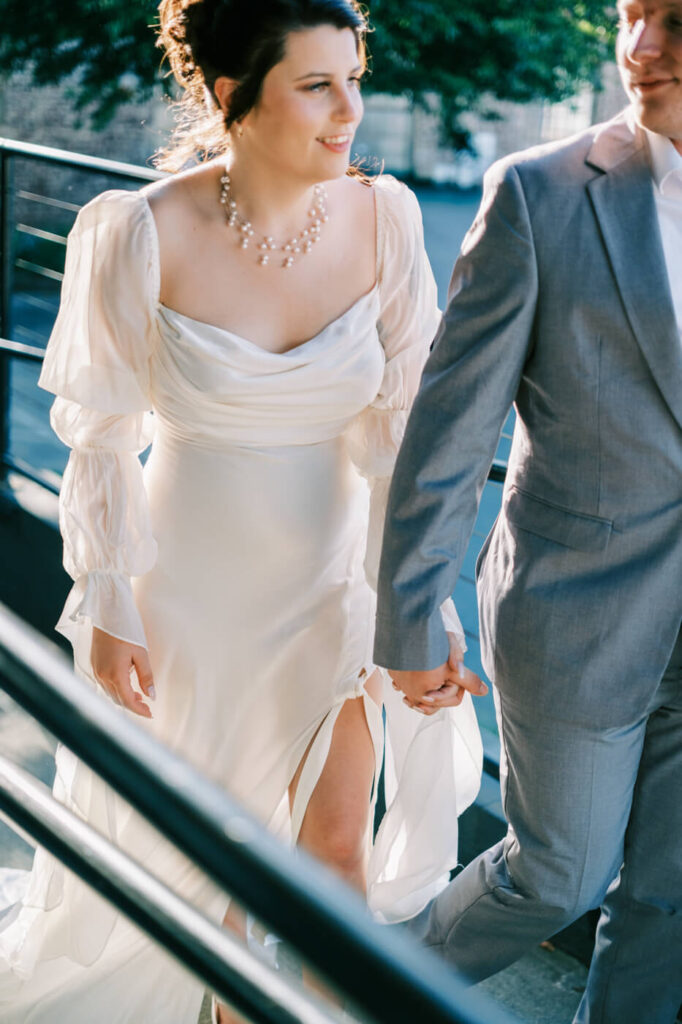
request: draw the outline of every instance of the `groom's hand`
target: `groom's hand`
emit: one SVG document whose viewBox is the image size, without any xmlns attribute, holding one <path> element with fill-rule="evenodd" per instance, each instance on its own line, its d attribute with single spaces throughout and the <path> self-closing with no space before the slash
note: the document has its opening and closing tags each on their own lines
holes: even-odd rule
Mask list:
<svg viewBox="0 0 682 1024">
<path fill-rule="evenodd" d="M 462 652 L 453 633 L 447 633 L 451 651 L 447 662 L 435 669 L 406 671 L 388 670 L 396 690 L 403 692 L 405 705 L 430 716 L 445 706 L 458 706 L 461 702 L 466 690 L 477 696 L 485 695 L 489 689 L 479 677 L 464 666 Z"/>
</svg>

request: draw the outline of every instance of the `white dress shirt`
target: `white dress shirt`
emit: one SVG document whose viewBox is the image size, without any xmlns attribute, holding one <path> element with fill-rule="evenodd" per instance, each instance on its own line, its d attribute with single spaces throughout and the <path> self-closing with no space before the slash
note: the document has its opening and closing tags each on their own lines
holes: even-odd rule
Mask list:
<svg viewBox="0 0 682 1024">
<path fill-rule="evenodd" d="M 682 344 L 682 156 L 668 138 L 659 134 L 646 130 L 650 154 L 656 207 L 678 330 Z"/>
</svg>

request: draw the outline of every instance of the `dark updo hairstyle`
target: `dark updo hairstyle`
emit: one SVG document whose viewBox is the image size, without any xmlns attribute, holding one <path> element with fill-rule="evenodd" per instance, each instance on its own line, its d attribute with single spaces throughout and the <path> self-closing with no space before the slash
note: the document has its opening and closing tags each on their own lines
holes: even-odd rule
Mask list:
<svg viewBox="0 0 682 1024">
<path fill-rule="evenodd" d="M 357 0 L 161 0 L 159 7 L 159 37 L 157 44 L 165 50 L 171 70 L 185 93 L 177 105 L 177 124 L 169 145 L 156 156 L 157 166 L 176 171 L 193 158 L 208 159 L 229 149 L 229 127 L 240 120 L 257 104 L 266 75 L 284 56 L 288 33 L 325 25 L 351 30 L 355 36 L 360 57 L 364 61 L 364 43 L 368 24 Z M 222 113 L 214 93 L 215 82 L 221 75 L 237 81 L 227 117 Z"/>
</svg>

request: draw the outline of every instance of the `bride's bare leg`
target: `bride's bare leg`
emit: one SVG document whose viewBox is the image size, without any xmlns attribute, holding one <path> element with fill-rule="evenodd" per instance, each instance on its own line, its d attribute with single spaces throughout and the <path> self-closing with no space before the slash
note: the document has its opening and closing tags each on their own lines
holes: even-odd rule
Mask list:
<svg viewBox="0 0 682 1024">
<path fill-rule="evenodd" d="M 326 863 L 347 882 L 364 893 L 366 888 L 367 831 L 369 827 L 370 798 L 375 769 L 374 749 L 361 698 L 347 700 L 338 715 L 327 760 L 307 807 L 298 839 L 301 846 Z M 369 695 L 380 705 L 380 679 L 377 671 L 366 684 Z M 307 751 L 290 785 L 290 801 L 292 805 L 307 755 Z"/>
<path fill-rule="evenodd" d="M 299 835 L 299 844 L 330 867 L 347 882 L 362 893 L 366 893 L 369 818 L 371 789 L 376 769 L 374 749 L 361 698 L 347 700 L 335 723 L 330 749 L 325 765 L 307 807 Z M 380 707 L 381 701 L 381 679 L 377 670 L 366 684 L 367 693 Z M 310 987 L 329 998 L 334 998 L 321 982 L 304 969 L 304 978 Z M 290 801 L 292 805 L 310 746 L 290 785 Z"/>
<path fill-rule="evenodd" d="M 306 809 L 299 836 L 300 845 L 328 865 L 348 883 L 364 894 L 366 889 L 367 849 L 371 790 L 376 768 L 374 750 L 361 698 L 346 700 L 335 724 L 329 752 L 325 765 Z M 244 1018 L 221 1004 L 219 1008 L 219 1024 L 244 1024 Z M 381 681 L 377 670 L 367 682 L 366 689 L 371 698 L 380 706 Z M 290 785 L 289 798 L 292 805 L 309 750 L 312 745 L 311 741 Z M 225 923 L 241 936 L 245 935 L 243 911 L 237 930 L 228 910 Z M 305 971 L 306 980 L 312 987 L 328 996 L 329 992 Z"/>
</svg>

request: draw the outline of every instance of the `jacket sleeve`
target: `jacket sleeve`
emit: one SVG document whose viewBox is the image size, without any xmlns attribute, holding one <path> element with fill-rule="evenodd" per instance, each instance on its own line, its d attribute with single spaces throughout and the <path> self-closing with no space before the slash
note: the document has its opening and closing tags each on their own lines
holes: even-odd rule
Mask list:
<svg viewBox="0 0 682 1024">
<path fill-rule="evenodd" d="M 432 669 L 447 660 L 448 646 L 437 609 L 454 589 L 473 528 L 480 497 L 508 412 L 517 392 L 531 344 L 537 293 L 537 271 L 530 221 L 521 182 L 514 165 L 502 161 L 487 173 L 480 211 L 464 241 L 450 284 L 448 306 L 442 321 L 416 397 L 394 473 L 389 498 L 378 585 L 378 603 L 375 662 L 393 669 Z"/>
</svg>

